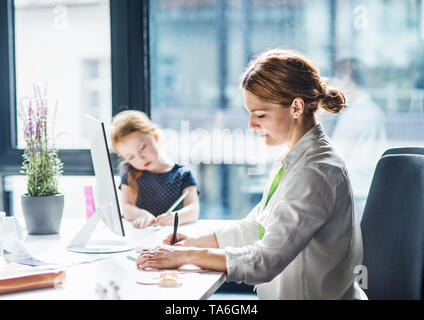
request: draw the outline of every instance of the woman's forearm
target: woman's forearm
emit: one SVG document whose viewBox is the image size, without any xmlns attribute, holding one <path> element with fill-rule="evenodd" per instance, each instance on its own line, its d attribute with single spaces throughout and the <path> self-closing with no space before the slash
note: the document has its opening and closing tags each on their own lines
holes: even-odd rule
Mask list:
<svg viewBox="0 0 424 320">
<path fill-rule="evenodd" d="M 227 272 L 226 259 L 225 252 L 223 249 L 203 248 L 197 248 L 190 251 L 188 255 L 188 259 L 187 263 L 193 264 L 203 269 Z"/>
<path fill-rule="evenodd" d="M 184 244 L 186 246 L 194 246 L 200 248 L 219 248 L 218 243 L 214 232 L 209 234 L 203 235 L 201 236 L 188 239 Z"/>
<path fill-rule="evenodd" d="M 206 270 L 212 270 L 224 272 L 227 272 L 225 251 L 222 249 L 189 247 L 182 247 L 165 246 L 159 247 L 148 252 L 142 252 L 136 262 L 137 267 L 142 269 L 149 268 L 154 268 L 163 269 L 170 268 L 174 269 L 189 264 L 194 265 Z"/>
</svg>

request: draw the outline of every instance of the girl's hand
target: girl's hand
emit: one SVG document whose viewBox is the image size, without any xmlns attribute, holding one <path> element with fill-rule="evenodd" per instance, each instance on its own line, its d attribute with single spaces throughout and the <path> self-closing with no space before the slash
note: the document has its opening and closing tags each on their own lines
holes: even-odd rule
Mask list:
<svg viewBox="0 0 424 320">
<path fill-rule="evenodd" d="M 164 213 L 156 217 L 156 223 L 162 226 L 173 226 L 174 222 L 174 213 L 170 212 L 166 212 L 168 213 Z"/>
<path fill-rule="evenodd" d="M 169 246 L 161 246 L 150 251 L 141 253 L 137 259 L 136 264 L 137 268 L 142 269 L 150 268 L 165 269 L 163 268 L 175 269 L 189 262 L 189 248 Z"/>
<path fill-rule="evenodd" d="M 144 211 L 134 220 L 133 219 L 133 224 L 134 228 L 139 228 L 139 229 L 147 227 L 149 225 L 154 222 L 156 218 L 150 212 L 146 210 L 142 210 Z"/>
</svg>

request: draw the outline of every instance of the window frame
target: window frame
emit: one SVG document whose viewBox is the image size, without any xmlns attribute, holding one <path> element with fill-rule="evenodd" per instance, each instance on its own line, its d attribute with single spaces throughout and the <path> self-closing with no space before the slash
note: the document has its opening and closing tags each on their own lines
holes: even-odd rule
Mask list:
<svg viewBox="0 0 424 320">
<path fill-rule="evenodd" d="M 125 106 L 145 112 L 150 116 L 150 94 L 149 79 L 150 75 L 149 62 L 149 1 L 129 0 L 110 0 L 111 72 L 112 102 L 112 116 L 117 113 Z M 20 174 L 23 150 L 17 148 L 16 90 L 16 79 L 14 33 L 15 28 L 14 13 L 14 0 L 0 1 L 0 56 L 5 58 L 0 59 L 0 209 L 9 213 L 10 206 L 9 197 L 4 187 L 4 176 Z M 91 161 L 90 149 L 59 149 L 59 156 L 64 165 L 64 175 L 93 175 L 94 171 Z M 119 160 L 116 156 L 111 155 L 115 170 Z"/>
</svg>

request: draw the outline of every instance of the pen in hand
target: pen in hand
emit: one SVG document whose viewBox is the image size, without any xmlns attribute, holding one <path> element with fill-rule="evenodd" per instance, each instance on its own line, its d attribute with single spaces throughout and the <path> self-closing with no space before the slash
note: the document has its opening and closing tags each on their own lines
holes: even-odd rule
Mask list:
<svg viewBox="0 0 424 320">
<path fill-rule="evenodd" d="M 177 237 L 178 221 L 178 212 L 176 212 L 174 216 L 174 226 L 173 235 L 171 243 L 171 245 L 174 245 L 176 243 Z"/>
</svg>

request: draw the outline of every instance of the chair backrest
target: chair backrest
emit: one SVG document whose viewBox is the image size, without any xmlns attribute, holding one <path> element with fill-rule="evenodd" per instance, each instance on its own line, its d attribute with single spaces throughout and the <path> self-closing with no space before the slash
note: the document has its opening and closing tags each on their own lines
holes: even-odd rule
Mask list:
<svg viewBox="0 0 424 320">
<path fill-rule="evenodd" d="M 361 222 L 364 255 L 363 264 L 368 270 L 368 287 L 365 291 L 370 299 L 423 299 L 424 242 L 424 155 L 400 155 L 386 155 L 379 160 L 374 175 Z"/>
<path fill-rule="evenodd" d="M 400 147 L 396 148 L 392 148 L 385 151 L 382 156 L 393 154 L 413 154 L 424 155 L 424 147 Z"/>
</svg>

